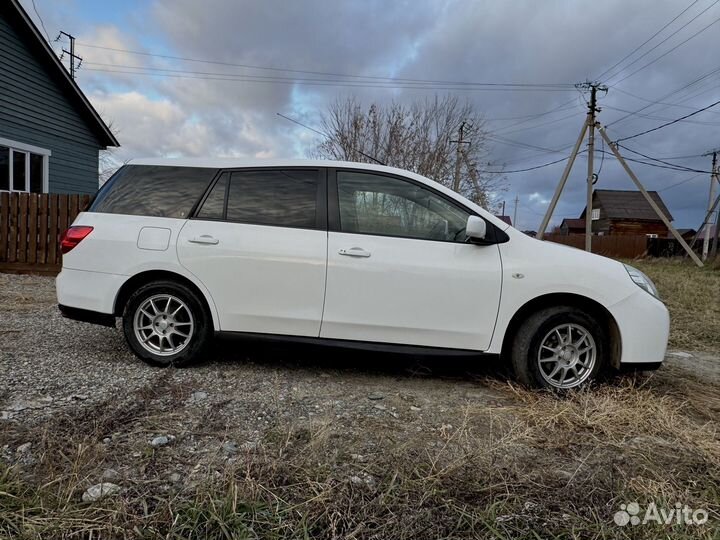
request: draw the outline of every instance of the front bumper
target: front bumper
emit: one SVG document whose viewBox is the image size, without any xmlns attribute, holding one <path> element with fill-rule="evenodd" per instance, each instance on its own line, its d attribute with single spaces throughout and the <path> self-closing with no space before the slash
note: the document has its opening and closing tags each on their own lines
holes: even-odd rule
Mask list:
<svg viewBox="0 0 720 540">
<path fill-rule="evenodd" d="M 662 302 L 645 291 L 639 288 L 636 292 L 619 302 L 608 307 L 617 324 L 620 334 L 622 346 L 620 360 L 621 365 L 638 364 L 646 364 L 656 368 L 664 359 L 668 342 L 670 322 L 668 310 Z"/>
</svg>

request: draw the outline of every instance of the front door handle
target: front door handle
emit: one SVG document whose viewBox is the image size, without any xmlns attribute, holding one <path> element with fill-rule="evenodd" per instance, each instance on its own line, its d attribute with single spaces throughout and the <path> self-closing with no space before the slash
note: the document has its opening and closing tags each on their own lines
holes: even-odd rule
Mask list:
<svg viewBox="0 0 720 540">
<path fill-rule="evenodd" d="M 202 236 L 197 236 L 190 239 L 189 238 L 189 242 L 193 243 L 202 244 L 217 245 L 219 242 L 219 240 L 209 235 L 200 235 Z"/>
<path fill-rule="evenodd" d="M 371 256 L 371 253 L 359 247 L 355 247 L 346 249 L 341 249 L 337 252 L 341 255 L 355 257 L 367 258 Z"/>
</svg>

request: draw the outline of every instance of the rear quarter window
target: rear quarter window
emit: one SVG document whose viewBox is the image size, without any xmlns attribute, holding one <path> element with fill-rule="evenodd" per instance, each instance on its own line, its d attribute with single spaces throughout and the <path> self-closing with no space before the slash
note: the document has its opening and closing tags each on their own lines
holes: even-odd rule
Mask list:
<svg viewBox="0 0 720 540">
<path fill-rule="evenodd" d="M 217 172 L 217 169 L 189 167 L 126 165 L 119 170 L 100 190 L 89 208 L 90 212 L 148 216 L 153 217 L 187 218 L 195 204 L 200 198 Z"/>
</svg>

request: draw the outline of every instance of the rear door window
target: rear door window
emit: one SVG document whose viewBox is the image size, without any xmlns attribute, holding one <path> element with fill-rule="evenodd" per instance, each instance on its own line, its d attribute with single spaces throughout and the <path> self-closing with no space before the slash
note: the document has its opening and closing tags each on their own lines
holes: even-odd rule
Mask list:
<svg viewBox="0 0 720 540">
<path fill-rule="evenodd" d="M 203 194 L 218 169 L 189 167 L 130 165 L 126 165 L 115 174 L 99 191 L 89 210 L 93 212 L 158 217 L 187 218 L 192 209 Z"/>
<path fill-rule="evenodd" d="M 230 180 L 225 220 L 229 221 L 252 224 L 299 228 L 318 228 L 322 226 L 319 212 L 324 202 L 325 193 L 321 182 L 319 170 L 294 169 L 277 170 L 233 171 Z"/>
</svg>

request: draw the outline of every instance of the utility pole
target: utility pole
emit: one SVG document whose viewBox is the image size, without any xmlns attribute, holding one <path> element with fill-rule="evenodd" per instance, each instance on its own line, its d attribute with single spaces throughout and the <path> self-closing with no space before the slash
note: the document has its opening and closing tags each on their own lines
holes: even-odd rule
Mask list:
<svg viewBox="0 0 720 540">
<path fill-rule="evenodd" d="M 642 195 L 648 204 L 663 222 L 674 237 L 698 267 L 702 267 L 703 263 L 674 227 L 647 191 L 619 152 L 619 146 L 609 138 L 603 126 L 596 122 L 595 113 L 600 111 L 596 105 L 596 90 L 607 92 L 607 87 L 596 83 L 587 82 L 577 86 L 580 88 L 590 88 L 592 92 L 589 109 L 577 140 L 573 148 L 549 206 L 538 231 L 537 238 L 542 240 L 545 232 L 567 180 L 584 138 L 586 131 L 591 130 L 591 138 L 589 142 L 588 189 L 586 212 L 586 250 L 590 247 L 590 228 L 592 217 L 592 188 L 595 178 L 592 166 L 592 153 L 594 142 L 593 132 L 596 129 L 608 147 Z M 712 213 L 720 201 L 720 196 L 718 196 L 712 206 Z"/>
<path fill-rule="evenodd" d="M 458 192 L 459 194 L 460 184 L 462 145 L 465 144 L 469 145 L 470 142 L 464 140 L 464 130 L 466 123 L 464 120 L 459 127 L 458 138 L 457 140 L 452 140 L 449 142 L 457 144 L 456 152 L 455 173 L 453 184 L 453 191 Z"/>
<path fill-rule="evenodd" d="M 66 53 L 69 57 L 69 68 L 71 79 L 75 80 L 75 73 L 76 69 L 80 67 L 83 59 L 79 56 L 75 54 L 75 37 L 67 32 L 60 31 L 55 41 L 59 41 L 62 36 L 66 36 L 70 42 L 70 49 L 69 51 L 62 47 L 63 57 Z M 75 61 L 79 60 L 76 68 Z M 62 55 L 61 58 L 62 61 Z"/>
<path fill-rule="evenodd" d="M 580 133 L 562 175 L 547 211 L 539 228 L 537 237 L 542 240 L 561 193 L 565 185 L 586 133 L 588 134 L 588 160 L 586 206 L 585 251 L 591 251 L 592 237 L 592 201 L 593 185 L 595 180 L 593 159 L 594 151 L 594 133 L 598 125 L 595 114 L 601 110 L 597 105 L 597 90 L 607 93 L 608 87 L 599 83 L 588 81 L 575 86 L 580 90 L 590 90 L 590 101 L 588 105 L 588 112 Z"/>
<path fill-rule="evenodd" d="M 588 125 L 588 156 L 587 179 L 585 229 L 585 250 L 591 253 L 592 237 L 592 202 L 594 175 L 594 135 L 596 124 L 595 114 L 601 110 L 597 108 L 597 99 L 596 95 L 599 83 L 584 83 L 590 87 L 591 96 L 589 104 L 587 121 Z"/>
<path fill-rule="evenodd" d="M 712 164 L 712 169 L 709 205 L 710 210 L 713 206 L 713 201 L 715 182 L 720 183 L 720 166 L 717 159 L 718 149 L 712 152 L 713 159 Z M 711 259 L 716 258 L 718 250 L 718 245 L 720 237 L 720 209 L 718 209 L 715 218 L 715 226 L 714 237 L 710 254 Z M 706 234 L 706 240 L 709 241 L 710 228 L 708 223 L 708 231 Z M 704 246 L 704 254 L 705 252 L 705 244 Z"/>
<path fill-rule="evenodd" d="M 519 196 L 517 194 L 514 201 L 514 212 L 513 216 L 512 225 L 517 228 L 517 213 L 519 200 Z"/>
<path fill-rule="evenodd" d="M 714 199 L 715 185 L 715 177 L 717 162 L 717 151 L 712 151 L 712 166 L 711 170 L 709 195 L 708 206 L 708 211 L 710 214 L 710 218 L 705 221 L 704 228 L 702 258 L 703 261 L 707 260 L 710 244 L 710 237 L 712 230 L 712 211 L 711 211 Z"/>
<path fill-rule="evenodd" d="M 505 206 L 506 202 L 504 199 L 502 202 L 502 210 L 501 215 L 505 216 Z"/>
</svg>

